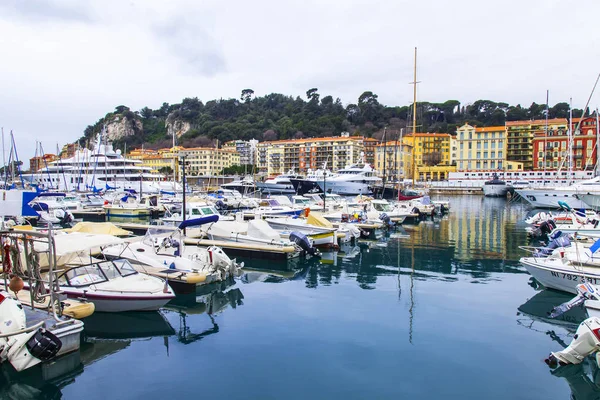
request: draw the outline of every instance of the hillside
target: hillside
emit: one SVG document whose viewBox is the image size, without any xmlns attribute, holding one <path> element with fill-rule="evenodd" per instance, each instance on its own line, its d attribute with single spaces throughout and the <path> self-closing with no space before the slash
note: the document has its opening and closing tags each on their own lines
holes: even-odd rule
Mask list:
<svg viewBox="0 0 600 400">
<path fill-rule="evenodd" d="M 143 144 L 149 148 L 169 147 L 175 134 L 177 143 L 184 146 L 200 146 L 236 139 L 272 140 L 336 135 L 343 131 L 356 135 L 381 138 L 384 126 L 392 136 L 411 123 L 412 106 L 387 106 L 379 103 L 377 95 L 369 91 L 362 93 L 355 102 L 344 106 L 341 100 L 329 95 L 322 97 L 315 88 L 306 91 L 306 99 L 275 93 L 256 98 L 252 89 L 244 89 L 239 99 L 225 99 L 211 100 L 205 103 L 197 98 L 185 98 L 178 104 L 164 103 L 158 110 L 145 107 L 138 111 L 133 111 L 122 105 L 85 129 L 80 142 L 83 146 L 105 127 L 108 136 L 117 147 L 139 147 Z M 545 105 L 533 103 L 527 108 L 520 105 L 513 106 L 506 103 L 483 100 L 464 106 L 457 100 L 449 100 L 443 103 L 419 102 L 417 106 L 418 132 L 455 132 L 456 128 L 466 122 L 479 126 L 503 125 L 506 121 L 545 118 Z M 558 103 L 549 109 L 549 118 L 568 117 L 568 103 Z M 575 117 L 581 115 L 581 110 L 574 110 Z"/>
</svg>

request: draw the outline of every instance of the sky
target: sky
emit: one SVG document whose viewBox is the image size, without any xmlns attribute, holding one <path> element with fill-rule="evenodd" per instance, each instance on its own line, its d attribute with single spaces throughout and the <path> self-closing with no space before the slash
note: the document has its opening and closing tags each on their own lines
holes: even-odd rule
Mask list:
<svg viewBox="0 0 600 400">
<path fill-rule="evenodd" d="M 412 100 L 414 50 L 417 46 L 418 101 L 439 102 L 455 98 L 465 105 L 481 98 L 528 106 L 533 102 L 544 103 L 549 89 L 551 105 L 572 98 L 574 108 L 584 108 L 600 69 L 600 35 L 592 16 L 600 15 L 600 0 L 527 0 L 492 2 L 477 0 L 397 1 L 361 0 L 244 1 L 194 0 L 1 0 L 0 11 L 0 124 L 6 135 L 12 130 L 22 161 L 34 155 L 36 141 L 41 141 L 46 154 L 81 137 L 85 128 L 122 104 L 134 110 L 159 107 L 163 102 L 177 103 L 186 97 L 197 97 L 204 102 L 217 98 L 239 98 L 242 89 L 252 88 L 258 96 L 274 92 L 303 97 L 308 89 L 317 87 L 321 96 L 339 97 L 345 105 L 354 102 L 367 89 L 377 94 L 384 105 L 408 105 Z M 600 96 L 595 93 L 589 106 L 600 106 Z"/>
</svg>

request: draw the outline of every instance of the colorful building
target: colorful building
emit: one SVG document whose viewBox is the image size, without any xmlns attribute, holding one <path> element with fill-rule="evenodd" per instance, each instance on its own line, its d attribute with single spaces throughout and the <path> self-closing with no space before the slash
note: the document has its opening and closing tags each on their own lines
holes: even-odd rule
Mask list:
<svg viewBox="0 0 600 400">
<path fill-rule="evenodd" d="M 559 125 L 551 126 L 549 123 L 547 133 L 544 124 L 544 130 L 536 132 L 533 141 L 533 158 L 534 170 L 555 170 L 562 169 L 566 171 L 570 168 L 569 163 L 569 136 L 568 132 L 571 127 L 567 125 L 567 120 L 564 118 L 564 122 Z M 573 161 L 572 166 L 573 170 L 582 170 L 594 168 L 597 158 L 597 142 L 596 121 L 595 117 L 590 117 L 586 118 L 574 118 L 572 128 L 574 131 L 572 142 L 573 148 L 572 147 Z"/>
<path fill-rule="evenodd" d="M 375 161 L 374 165 L 376 169 L 382 177 L 385 176 L 387 181 L 399 181 L 412 177 L 411 161 L 412 151 L 412 147 L 406 143 L 402 143 L 399 141 L 389 141 L 375 146 Z"/>
<path fill-rule="evenodd" d="M 457 149 L 456 165 L 459 172 L 482 171 L 489 171 L 502 170 L 506 168 L 506 130 L 505 126 L 478 127 L 465 124 L 457 129 L 456 143 Z"/>
<path fill-rule="evenodd" d="M 451 165 L 450 155 L 451 141 L 451 135 L 444 133 L 411 133 L 403 137 L 404 143 L 412 147 L 413 156 L 411 158 L 411 166 L 409 175 L 412 179 L 414 173 L 414 179 L 420 181 L 437 181 L 447 179 L 449 173 L 456 171 L 456 166 Z"/>
<path fill-rule="evenodd" d="M 285 140 L 257 143 L 256 148 L 256 164 L 259 172 L 272 176 L 278 175 L 293 169 L 301 173 L 320 168 L 324 166 L 333 170 L 338 170 L 352 164 L 362 162 L 361 156 L 364 155 L 364 138 L 343 133 L 342 136 L 318 138 L 310 138 L 291 140 Z M 368 162 L 366 156 L 364 161 Z M 371 140 L 369 143 L 376 143 Z"/>
<path fill-rule="evenodd" d="M 53 154 L 44 154 L 43 156 L 39 156 L 30 158 L 29 163 L 29 171 L 31 172 L 35 172 L 42 168 L 46 166 L 51 162 L 55 161 L 59 159 L 59 157 Z"/>
<path fill-rule="evenodd" d="M 506 122 L 506 126 L 507 146 L 506 150 L 507 154 L 507 161 L 517 162 L 522 163 L 525 170 L 533 170 L 534 166 L 534 154 L 533 139 L 546 132 L 560 135 L 564 135 L 567 129 L 567 120 L 564 118 L 555 118 L 557 119 L 541 120 L 519 121 L 510 121 Z"/>
<path fill-rule="evenodd" d="M 235 165 L 240 165 L 240 155 L 233 149 L 221 149 L 209 147 L 199 147 L 195 148 L 182 148 L 179 152 L 179 156 L 186 156 L 186 173 L 190 176 L 212 176 L 220 174 L 223 169 Z M 182 165 L 179 163 L 178 167 L 180 175 Z"/>
</svg>

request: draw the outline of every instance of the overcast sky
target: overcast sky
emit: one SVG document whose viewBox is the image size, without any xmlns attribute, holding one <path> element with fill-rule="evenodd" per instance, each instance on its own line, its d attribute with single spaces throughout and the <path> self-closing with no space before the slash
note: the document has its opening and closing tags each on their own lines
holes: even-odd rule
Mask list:
<svg viewBox="0 0 600 400">
<path fill-rule="evenodd" d="M 178 103 L 182 98 L 196 96 L 204 101 L 216 98 L 239 98 L 242 88 L 252 88 L 257 96 L 274 92 L 305 96 L 306 89 L 317 87 L 322 96 L 330 94 L 346 103 L 354 102 L 363 91 L 372 90 L 385 105 L 405 105 L 412 101 L 412 74 L 414 46 L 418 46 L 418 100 L 426 101 L 460 100 L 464 105 L 481 98 L 528 106 L 533 101 L 544 103 L 549 88 L 551 104 L 573 98 L 574 107 L 583 108 L 600 70 L 600 42 L 595 19 L 600 13 L 600 1 L 518 0 L 491 1 L 471 0 L 439 1 L 317 0 L 287 1 L 117 0 L 1 0 L 0 5 L 0 124 L 6 133 L 13 129 L 21 159 L 33 156 L 36 140 L 42 141 L 46 153 L 79 138 L 85 128 L 122 103 L 137 111 L 145 106 L 157 109 L 163 102 Z M 597 93 L 590 104 L 595 108 L 600 102 Z"/>
</svg>

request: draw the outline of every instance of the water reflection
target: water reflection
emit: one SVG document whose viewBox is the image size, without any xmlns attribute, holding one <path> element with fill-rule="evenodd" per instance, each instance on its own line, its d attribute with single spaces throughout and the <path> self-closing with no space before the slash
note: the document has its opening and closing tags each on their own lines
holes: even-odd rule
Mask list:
<svg viewBox="0 0 600 400">
<path fill-rule="evenodd" d="M 226 281 L 214 283 L 200 287 L 195 293 L 175 296 L 177 297 L 169 302 L 165 308 L 166 315 L 172 320 L 176 318 L 178 323 L 177 334 L 177 342 L 184 344 L 190 344 L 199 341 L 204 338 L 219 332 L 219 326 L 216 321 L 216 316 L 230 307 L 234 309 L 242 305 L 244 297 L 241 290 L 235 286 L 235 281 L 231 279 Z M 203 314 L 207 318 L 200 318 Z"/>
</svg>

